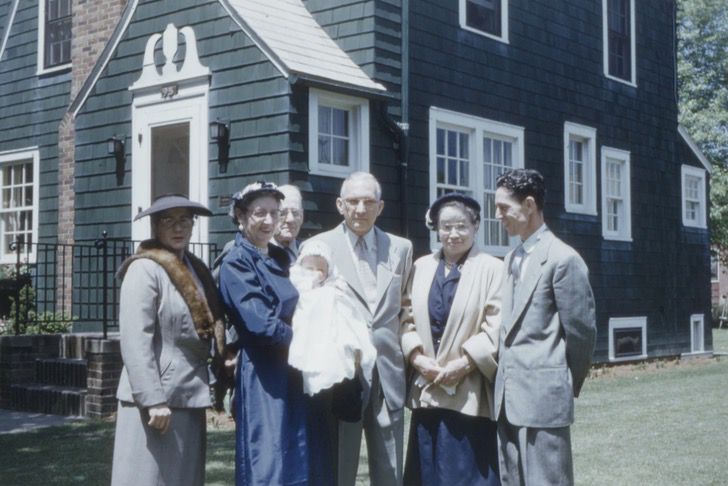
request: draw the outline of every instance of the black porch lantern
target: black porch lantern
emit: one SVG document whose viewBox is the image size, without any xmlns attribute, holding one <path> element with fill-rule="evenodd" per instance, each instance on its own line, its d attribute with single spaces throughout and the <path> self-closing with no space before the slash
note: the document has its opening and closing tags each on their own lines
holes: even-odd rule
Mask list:
<svg viewBox="0 0 728 486">
<path fill-rule="evenodd" d="M 115 171 L 116 173 L 117 185 L 122 185 L 123 183 L 126 156 L 125 158 L 125 147 L 124 138 L 115 135 L 107 140 L 107 152 L 114 155 L 116 162 L 116 166 Z"/>
<path fill-rule="evenodd" d="M 218 148 L 218 155 L 219 173 L 226 173 L 229 156 L 230 134 L 230 124 L 217 120 L 211 122 L 209 126 L 210 132 L 210 140 L 215 142 Z"/>
</svg>

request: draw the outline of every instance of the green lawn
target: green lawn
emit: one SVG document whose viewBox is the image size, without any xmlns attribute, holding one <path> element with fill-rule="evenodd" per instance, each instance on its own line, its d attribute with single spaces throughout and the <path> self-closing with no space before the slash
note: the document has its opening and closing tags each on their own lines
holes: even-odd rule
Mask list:
<svg viewBox="0 0 728 486">
<path fill-rule="evenodd" d="M 728 477 L 728 411 L 725 400 L 728 396 L 728 356 L 705 360 L 685 360 L 679 364 L 664 362 L 617 367 L 598 372 L 597 376 L 588 380 L 577 403 L 576 423 L 572 429 L 576 480 L 578 485 L 723 485 Z M 109 485 L 114 425 L 107 422 L 89 421 L 20 434 L 0 435 L 0 482 L 3 486 L 64 485 Z M 233 485 L 234 438 L 232 430 L 214 426 L 208 431 L 207 485 Z M 728 329 L 713 331 L 714 350 L 728 352 Z M 365 467 L 360 467 L 360 484 L 367 484 Z M 367 464 L 362 456 L 361 465 Z"/>
</svg>

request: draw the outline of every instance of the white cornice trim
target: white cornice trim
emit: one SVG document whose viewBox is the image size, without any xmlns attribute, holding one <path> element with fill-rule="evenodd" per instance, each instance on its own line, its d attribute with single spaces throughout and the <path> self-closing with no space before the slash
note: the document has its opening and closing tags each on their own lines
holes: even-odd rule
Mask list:
<svg viewBox="0 0 728 486">
<path fill-rule="evenodd" d="M 0 60 L 1 62 L 3 57 L 10 31 L 13 25 L 19 2 L 19 0 L 14 0 L 14 1 L 11 7 L 6 28 L 3 34 L 2 44 L 0 42 Z"/>
<path fill-rule="evenodd" d="M 686 143 L 703 165 L 708 172 L 708 173 L 712 173 L 713 168 L 712 165 L 705 155 L 702 152 L 695 141 L 690 135 L 685 127 L 679 124 L 678 125 L 678 132 Z"/>
</svg>

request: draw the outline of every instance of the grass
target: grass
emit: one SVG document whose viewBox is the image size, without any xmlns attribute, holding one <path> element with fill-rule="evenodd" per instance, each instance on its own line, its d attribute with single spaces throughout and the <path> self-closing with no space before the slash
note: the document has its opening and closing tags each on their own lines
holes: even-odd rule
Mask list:
<svg viewBox="0 0 728 486">
<path fill-rule="evenodd" d="M 728 389 L 728 357 L 675 362 L 658 362 L 602 369 L 587 381 L 576 407 L 576 422 L 572 429 L 576 484 L 581 485 L 724 485 L 728 474 L 728 433 L 728 415 L 725 399 Z M 86 421 L 63 426 L 10 435 L 0 435 L 0 482 L 3 486 L 66 485 L 108 485 L 110 480 L 113 439 L 113 422 Z M 208 432 L 207 472 L 206 486 L 234 485 L 234 433 L 227 424 L 212 420 Z M 713 329 L 714 350 L 728 352 L 728 329 Z M 362 447 L 358 484 L 367 485 L 366 448 Z"/>
</svg>

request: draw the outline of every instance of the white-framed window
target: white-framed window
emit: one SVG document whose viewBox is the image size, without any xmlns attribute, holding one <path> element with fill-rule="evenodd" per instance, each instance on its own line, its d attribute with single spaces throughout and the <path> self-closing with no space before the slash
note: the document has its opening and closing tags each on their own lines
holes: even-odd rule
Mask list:
<svg viewBox="0 0 728 486">
<path fill-rule="evenodd" d="M 494 255 L 501 256 L 505 255 L 511 245 L 511 241 L 499 221 L 495 219 L 495 181 L 498 176 L 507 170 L 514 168 L 522 168 L 524 163 L 524 141 L 525 131 L 522 127 L 451 111 L 431 106 L 429 119 L 430 171 L 430 203 L 443 194 L 456 191 L 470 195 L 480 202 L 482 210 L 480 230 L 477 239 L 479 246 Z M 433 231 L 431 238 L 431 245 L 433 249 L 438 246 L 437 237 Z"/>
<path fill-rule="evenodd" d="M 35 245 L 38 233 L 38 216 L 39 152 L 36 147 L 16 151 L 0 152 L 0 263 L 16 263 L 15 251 L 11 250 L 11 243 L 16 242 L 21 244 L 20 249 L 24 259 L 31 263 L 35 262 Z"/>
<path fill-rule="evenodd" d="M 459 0 L 459 17 L 460 27 L 466 30 L 498 40 L 508 44 L 508 20 L 509 0 Z"/>
<path fill-rule="evenodd" d="M 710 266 L 711 282 L 715 283 L 719 282 L 720 264 L 718 255 L 711 251 L 710 260 Z"/>
<path fill-rule="evenodd" d="M 694 314 L 690 316 L 691 352 L 696 353 L 704 351 L 704 314 Z"/>
<path fill-rule="evenodd" d="M 309 94 L 309 168 L 312 174 L 340 177 L 345 177 L 354 171 L 369 171 L 369 103 L 367 99 L 310 89 Z"/>
<path fill-rule="evenodd" d="M 682 195 L 682 221 L 684 226 L 700 228 L 707 228 L 706 205 L 706 181 L 705 170 L 700 168 L 684 165 L 681 166 Z"/>
<path fill-rule="evenodd" d="M 635 0 L 602 0 L 603 32 L 603 54 L 604 72 L 607 77 L 636 87 L 636 53 Z"/>
<path fill-rule="evenodd" d="M 597 215 L 596 160 L 596 129 L 594 128 L 570 122 L 565 122 L 564 127 L 564 182 L 565 208 L 567 212 L 593 215 Z"/>
<path fill-rule="evenodd" d="M 609 339 L 608 348 L 610 361 L 623 361 L 641 359 L 647 358 L 647 347 L 646 336 L 647 320 L 646 316 L 640 316 L 636 317 L 631 317 L 609 318 Z"/>
<path fill-rule="evenodd" d="M 37 74 L 43 74 L 69 68 L 71 64 L 72 13 L 72 0 L 39 0 L 38 15 L 38 33 Z"/>
<path fill-rule="evenodd" d="M 602 234 L 605 239 L 625 241 L 631 241 L 631 213 L 630 152 L 610 147 L 601 147 L 601 157 L 602 195 L 601 199 L 602 213 Z"/>
</svg>

